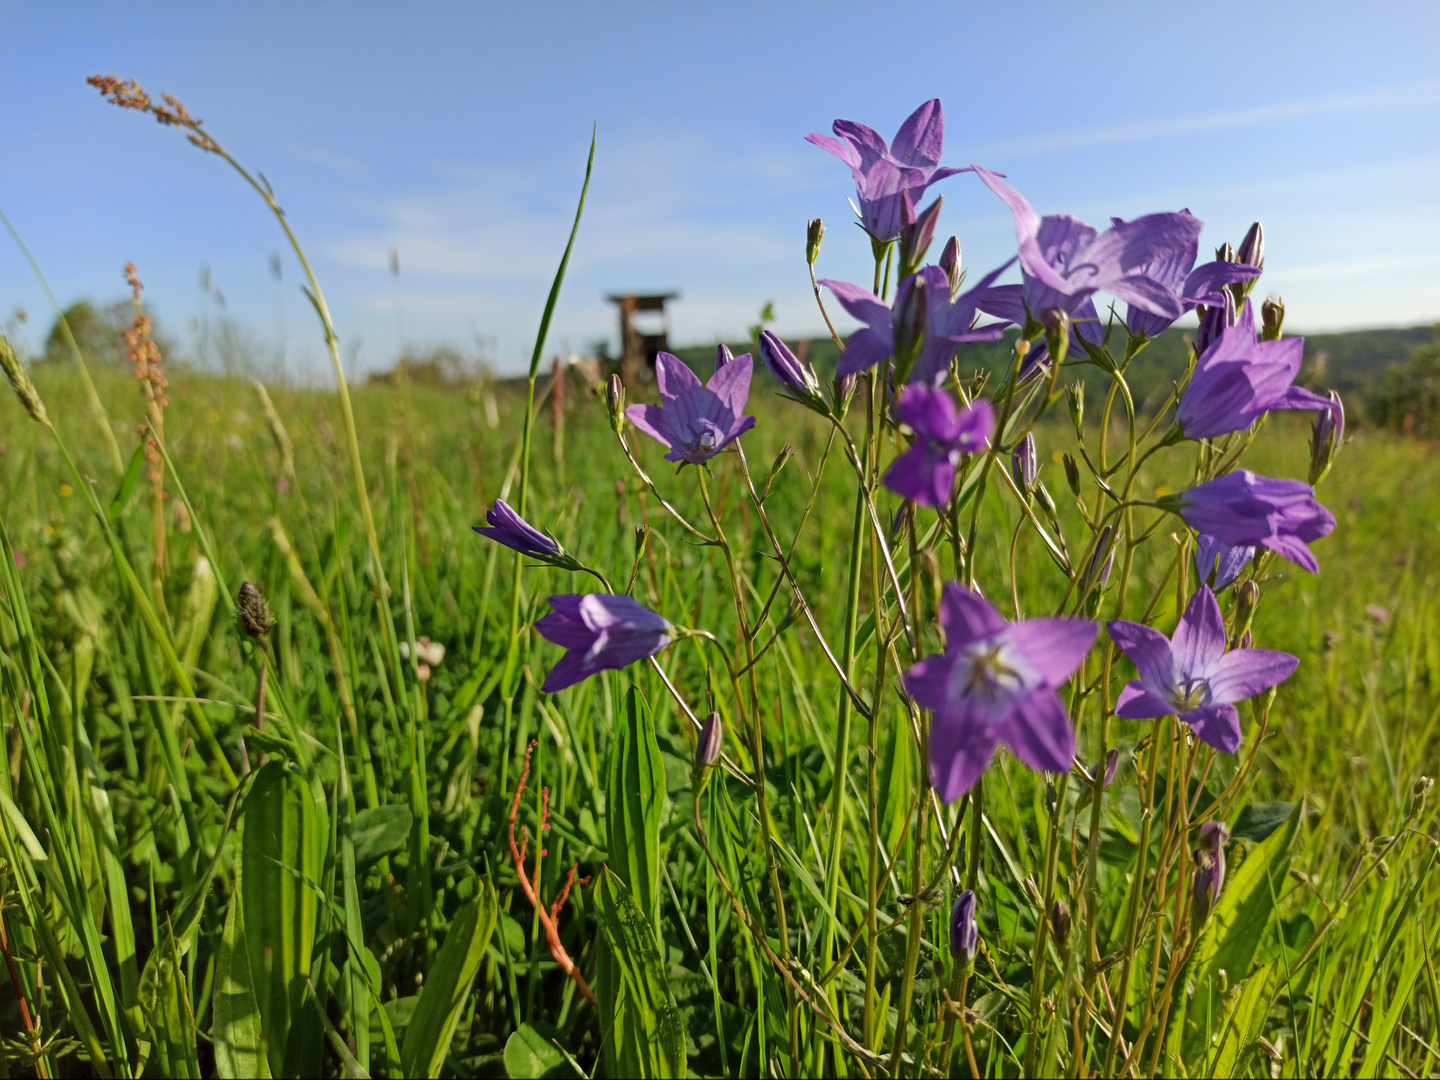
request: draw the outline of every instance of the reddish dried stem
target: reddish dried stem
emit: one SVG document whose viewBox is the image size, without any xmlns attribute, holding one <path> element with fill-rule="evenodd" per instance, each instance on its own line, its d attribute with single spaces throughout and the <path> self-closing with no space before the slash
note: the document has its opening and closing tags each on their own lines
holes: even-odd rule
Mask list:
<svg viewBox="0 0 1440 1080">
<path fill-rule="evenodd" d="M 516 844 L 515 827 L 521 801 L 527 783 L 531 757 L 536 744 L 533 740 L 527 749 L 524 765 L 518 781 L 509 816 L 509 845 L 522 890 L 536 912 L 544 929 L 551 955 L 562 970 L 574 980 L 579 990 L 591 1005 L 598 1007 L 597 999 L 561 941 L 556 921 L 560 909 L 568 898 L 576 873 L 576 866 L 571 867 L 566 883 L 554 903 L 548 909 L 538 896 L 541 858 L 545 852 L 538 838 L 533 882 L 526 870 L 524 852 L 528 847 L 528 830 L 521 828 L 525 839 L 525 849 Z M 541 832 L 548 828 L 549 794 L 548 788 L 542 791 L 542 809 Z"/>
</svg>

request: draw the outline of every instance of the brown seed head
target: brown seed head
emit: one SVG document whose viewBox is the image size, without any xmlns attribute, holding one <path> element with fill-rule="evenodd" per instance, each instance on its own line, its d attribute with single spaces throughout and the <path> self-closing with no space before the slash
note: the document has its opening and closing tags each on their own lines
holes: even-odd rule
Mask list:
<svg viewBox="0 0 1440 1080">
<path fill-rule="evenodd" d="M 247 635 L 257 639 L 263 638 L 273 627 L 274 623 L 267 604 L 259 588 L 250 582 L 245 582 L 240 587 L 237 599 L 237 617 L 243 630 Z"/>
</svg>

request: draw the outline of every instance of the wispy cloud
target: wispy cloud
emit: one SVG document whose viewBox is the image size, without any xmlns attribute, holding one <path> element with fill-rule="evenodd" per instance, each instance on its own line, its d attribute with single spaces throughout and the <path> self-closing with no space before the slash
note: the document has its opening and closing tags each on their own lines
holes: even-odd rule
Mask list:
<svg viewBox="0 0 1440 1080">
<path fill-rule="evenodd" d="M 1266 282 L 1281 282 L 1323 280 L 1339 278 L 1359 278 L 1406 270 L 1430 267 L 1440 267 L 1440 253 L 1430 252 L 1375 257 L 1364 259 L 1327 262 L 1276 270 L 1265 275 Z"/>
<path fill-rule="evenodd" d="M 1056 153 L 1065 151 L 1192 134 L 1197 132 L 1229 129 L 1279 120 L 1364 109 L 1388 109 L 1440 105 L 1440 81 L 1430 80 L 1410 84 L 1351 94 L 1322 97 L 1303 101 L 1161 119 L 1072 131 L 1063 131 L 975 147 L 974 154 L 991 160 Z"/>
</svg>

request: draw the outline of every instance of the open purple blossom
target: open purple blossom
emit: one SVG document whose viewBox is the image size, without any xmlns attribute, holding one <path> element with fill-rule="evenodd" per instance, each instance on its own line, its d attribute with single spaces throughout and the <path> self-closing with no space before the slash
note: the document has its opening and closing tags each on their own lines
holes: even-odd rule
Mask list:
<svg viewBox="0 0 1440 1080">
<path fill-rule="evenodd" d="M 1239 469 L 1175 496 L 1166 496 L 1160 504 L 1173 508 L 1196 532 L 1232 546 L 1265 547 L 1311 572 L 1318 571 L 1318 564 L 1307 545 L 1330 533 L 1335 527 L 1335 517 L 1314 499 L 1313 488 L 1303 482 L 1266 478 L 1244 469 Z"/>
<path fill-rule="evenodd" d="M 635 426 L 670 447 L 665 460 L 702 464 L 755 425 L 754 417 L 740 415 L 747 401 L 753 361 L 748 353 L 717 367 L 708 384 L 704 384 L 679 358 L 661 351 L 656 360 L 657 381 L 664 407 L 643 404 L 631 406 L 625 413 Z"/>
<path fill-rule="evenodd" d="M 1198 358 L 1194 372 L 1181 397 L 1175 413 L 1186 439 L 1212 438 L 1247 429 L 1266 412 L 1273 410 L 1331 410 L 1331 400 L 1292 384 L 1303 360 L 1303 337 L 1260 342 L 1256 337 L 1252 305 L 1247 299 L 1234 326 L 1223 329 Z"/>
<path fill-rule="evenodd" d="M 1180 302 L 1186 312 L 1201 304 L 1212 306 L 1224 302 L 1219 294 L 1228 285 L 1245 281 L 1258 276 L 1260 267 L 1234 262 L 1218 260 L 1195 267 L 1198 250 L 1198 221 L 1195 240 L 1182 249 L 1166 250 L 1140 269 L 1146 276 L 1168 288 Z M 1174 322 L 1173 318 L 1148 312 L 1132 306 L 1127 312 L 1126 323 L 1130 335 L 1155 338 Z M 1119 219 L 1111 219 L 1117 227 L 1126 224 Z M 1188 209 L 1180 211 L 1182 215 L 1191 216 Z"/>
<path fill-rule="evenodd" d="M 945 653 L 921 660 L 906 674 L 905 685 L 916 701 L 934 713 L 929 746 L 931 781 L 945 803 L 950 803 L 975 785 L 999 745 L 1004 744 L 1029 768 L 1044 772 L 1065 772 L 1074 760 L 1074 734 L 1065 707 L 1055 690 L 1079 668 L 1095 637 L 1097 627 L 1088 621 L 1061 617 L 1045 617 L 1007 624 L 992 603 L 954 582 L 945 583 L 939 614 L 946 641 Z"/>
<path fill-rule="evenodd" d="M 1070 215 L 1047 215 L 1042 219 L 1022 196 L 993 173 L 979 166 L 972 166 L 979 176 L 1010 208 L 1014 217 L 1023 277 L 1022 296 L 1025 309 L 1036 320 L 1046 309 L 1057 308 L 1074 317 L 1080 304 L 1101 289 L 1139 309 L 1175 320 L 1184 308 L 1172 289 L 1146 275 L 1144 269 L 1187 249 L 1197 238 L 1202 224 L 1193 215 L 1170 213 L 1150 214 L 1130 222 L 1119 221 L 1103 233 Z"/>
<path fill-rule="evenodd" d="M 1254 557 L 1256 549 L 1253 545 L 1232 546 L 1211 536 L 1202 534 L 1198 537 L 1196 560 L 1197 571 L 1202 582 L 1210 583 L 1215 590 L 1222 590 L 1234 581 Z"/>
<path fill-rule="evenodd" d="M 525 555 L 547 561 L 552 561 L 563 557 L 563 550 L 557 542 L 528 523 L 502 499 L 497 498 L 485 516 L 489 527 L 473 526 L 474 531 Z"/>
<path fill-rule="evenodd" d="M 1010 265 L 1009 261 L 983 278 L 976 286 L 951 300 L 949 279 L 943 268 L 928 265 L 900 284 L 893 309 L 871 293 L 858 286 L 834 280 L 821 280 L 850 315 L 867 326 L 851 334 L 837 367 L 840 377 L 857 373 L 885 361 L 895 354 L 899 318 L 908 306 L 905 302 L 916 285 L 926 290 L 927 301 L 924 343 L 910 372 L 909 382 L 936 385 L 943 380 L 960 344 L 999 339 L 1004 329 L 1000 324 L 975 329 L 971 328 L 979 309 L 979 300 L 990 290 L 991 284 Z"/>
<path fill-rule="evenodd" d="M 541 689 L 546 692 L 555 692 L 573 685 L 603 670 L 618 670 L 660 652 L 674 640 L 674 629 L 670 622 L 629 596 L 604 593 L 555 595 L 548 599 L 554 611 L 535 622 L 535 628 L 547 640 L 565 648 L 567 652 L 548 674 Z"/>
<path fill-rule="evenodd" d="M 1024 329 L 1028 321 L 1022 285 L 991 286 L 977 298 L 976 305 L 981 311 Z M 1105 333 L 1092 299 L 1087 298 L 1076 305 L 1071 315 L 1069 333 L 1069 352 L 1079 354 L 1084 352 L 1083 341 L 1097 348 L 1103 345 Z M 1047 344 L 1042 336 L 1028 351 L 1017 380 L 1017 385 L 1023 385 L 1038 375 L 1049 371 L 1049 353 Z"/>
<path fill-rule="evenodd" d="M 1139 677 L 1131 681 L 1121 693 L 1115 708 L 1117 716 L 1138 720 L 1174 715 L 1190 726 L 1200 740 L 1222 752 L 1234 752 L 1241 744 L 1240 719 L 1234 704 L 1259 694 L 1287 679 L 1298 666 L 1298 658 L 1283 652 L 1245 648 L 1227 651 L 1225 626 L 1217 600 L 1210 589 L 1202 584 L 1187 606 L 1171 638 L 1143 624 L 1119 620 L 1107 624 L 1112 641 L 1135 663 Z"/>
<path fill-rule="evenodd" d="M 921 105 L 903 124 L 890 144 L 877 131 L 854 121 L 836 120 L 831 127 L 838 139 L 818 134 L 807 135 L 807 141 L 837 156 L 852 169 L 863 227 L 876 241 L 893 241 L 904 223 L 905 195 L 916 204 L 929 186 L 940 179 L 970 170 L 939 166 L 943 145 L 944 121 L 940 99 L 932 99 Z"/>
<path fill-rule="evenodd" d="M 984 451 L 994 426 L 994 412 L 988 400 L 979 398 L 960 411 L 947 391 L 913 383 L 901 389 L 895 407 L 896 420 L 914 430 L 915 437 L 913 444 L 893 462 L 881 481 L 888 489 L 919 504 L 940 508 L 948 504 L 953 494 L 957 468 L 961 455 Z"/>
</svg>

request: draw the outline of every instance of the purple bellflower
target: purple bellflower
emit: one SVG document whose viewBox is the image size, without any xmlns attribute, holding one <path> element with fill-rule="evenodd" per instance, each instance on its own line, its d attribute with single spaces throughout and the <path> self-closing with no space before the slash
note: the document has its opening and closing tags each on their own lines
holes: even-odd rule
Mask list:
<svg viewBox="0 0 1440 1080">
<path fill-rule="evenodd" d="M 976 894 L 970 890 L 963 890 L 958 894 L 950 915 L 950 951 L 953 959 L 972 965 L 978 951 L 979 933 L 976 917 Z"/>
<path fill-rule="evenodd" d="M 1025 765 L 1039 772 L 1065 772 L 1074 760 L 1074 732 L 1056 689 L 1079 668 L 1095 637 L 1097 626 L 1085 620 L 1051 616 L 1008 624 L 986 599 L 955 583 L 945 583 L 939 615 L 946 639 L 946 652 L 922 660 L 908 671 L 904 683 L 916 701 L 934 713 L 929 748 L 931 781 L 946 804 L 968 791 L 979 779 L 999 744 L 1006 744 Z"/>
<path fill-rule="evenodd" d="M 664 407 L 643 404 L 631 406 L 625 413 L 637 428 L 670 447 L 665 460 L 695 464 L 702 464 L 755 425 L 754 417 L 740 415 L 747 401 L 753 361 L 748 353 L 718 367 L 708 384 L 702 385 L 698 377 L 676 356 L 660 351 L 656 363 L 657 382 Z"/>
<path fill-rule="evenodd" d="M 1335 527 L 1335 517 L 1314 499 L 1313 488 L 1303 482 L 1266 478 L 1241 468 L 1175 496 L 1166 496 L 1160 503 L 1175 510 L 1197 532 L 1229 546 L 1267 548 L 1307 570 L 1317 572 L 1318 564 L 1307 545 L 1330 533 Z"/>
<path fill-rule="evenodd" d="M 853 121 L 835 120 L 832 129 L 839 139 L 819 134 L 807 135 L 807 141 L 835 155 L 850 167 L 855 181 L 862 225 L 874 240 L 885 242 L 895 239 L 904 223 L 905 195 L 915 204 L 930 185 L 941 179 L 970 170 L 939 166 L 943 145 L 944 124 L 942 107 L 938 98 L 925 102 L 903 123 L 891 144 L 870 127 Z"/>
<path fill-rule="evenodd" d="M 1130 222 L 1118 222 L 1103 233 L 1069 215 L 1047 215 L 1042 219 L 1022 196 L 993 173 L 979 166 L 972 166 L 978 175 L 1010 208 L 1014 217 L 1023 277 L 1022 297 L 1025 310 L 1036 320 L 1047 309 L 1058 308 L 1075 318 L 1080 304 L 1102 289 L 1133 307 L 1174 320 L 1185 310 L 1171 288 L 1147 275 L 1144 270 L 1195 244 L 1202 224 L 1190 214 L 1163 213 L 1147 215 Z"/>
<path fill-rule="evenodd" d="M 948 391 L 911 383 L 902 389 L 895 406 L 896 419 L 916 432 L 913 444 L 891 464 L 881 481 L 888 489 L 919 504 L 940 508 L 946 506 L 953 495 L 957 468 L 961 455 L 977 453 L 985 449 L 994 426 L 994 412 L 988 400 L 981 397 L 959 411 Z"/>
<path fill-rule="evenodd" d="M 777 335 L 767 330 L 759 334 L 759 345 L 762 362 L 770 373 L 797 402 L 813 408 L 822 402 L 819 383 L 809 366 L 802 363 Z"/>
<path fill-rule="evenodd" d="M 1272 410 L 1331 410 L 1331 399 L 1292 385 L 1303 360 L 1303 337 L 1260 342 L 1256 337 L 1252 304 L 1247 300 L 1234 326 L 1223 329 L 1199 357 L 1194 372 L 1177 405 L 1176 418 L 1186 439 L 1212 438 L 1249 428 L 1261 415 Z"/>
<path fill-rule="evenodd" d="M 1186 312 L 1201 304 L 1212 306 L 1224 303 L 1219 293 L 1228 285 L 1245 281 L 1258 276 L 1260 268 L 1240 263 L 1218 260 L 1194 267 L 1198 253 L 1198 221 L 1195 238 L 1185 248 L 1165 250 L 1138 271 L 1169 289 L 1177 298 Z M 1127 311 L 1126 324 L 1130 335 L 1155 338 L 1172 324 L 1174 319 L 1132 307 Z M 1115 217 L 1112 221 L 1117 228 L 1127 224 Z M 1179 213 L 1190 218 L 1189 209 Z"/>
<path fill-rule="evenodd" d="M 1190 726 L 1200 740 L 1222 752 L 1233 753 L 1241 744 L 1240 717 L 1233 703 L 1258 695 L 1288 678 L 1298 668 L 1298 659 L 1288 653 L 1245 648 L 1227 652 L 1224 620 L 1213 592 L 1203 584 L 1192 597 L 1171 638 L 1142 624 L 1115 619 L 1107 625 L 1112 640 L 1135 664 L 1140 678 L 1131 681 L 1121 693 L 1114 710 L 1119 717 L 1140 720 L 1175 715 Z"/>
<path fill-rule="evenodd" d="M 603 670 L 618 670 L 660 652 L 674 640 L 675 632 L 669 621 L 628 596 L 594 593 L 556 595 L 549 598 L 553 611 L 536 622 L 535 627 L 545 639 L 568 650 L 547 676 L 541 689 L 546 692 L 555 692 L 573 685 Z"/>
<path fill-rule="evenodd" d="M 1222 889 L 1226 874 L 1226 860 L 1225 845 L 1230 835 L 1228 827 L 1222 822 L 1207 822 L 1201 825 L 1199 832 L 1199 846 L 1195 854 L 1196 868 L 1194 874 L 1191 913 L 1192 935 L 1197 935 L 1208 919 Z"/>
<path fill-rule="evenodd" d="M 497 498 L 485 516 L 489 527 L 473 526 L 473 530 L 524 555 L 550 562 L 563 558 L 564 551 L 555 540 L 531 526 L 510 506 L 502 499 Z"/>
<path fill-rule="evenodd" d="M 1253 545 L 1231 546 L 1211 536 L 1202 534 L 1198 538 L 1196 554 L 1196 566 L 1201 581 L 1210 583 L 1215 590 L 1222 590 L 1234 581 L 1254 557 L 1256 549 Z"/>
<path fill-rule="evenodd" d="M 992 282 L 1009 267 L 1009 262 L 986 275 L 976 286 L 951 300 L 947 273 L 939 266 L 927 266 L 900 284 L 893 309 L 861 287 L 834 280 L 821 280 L 850 315 L 867 325 L 850 336 L 839 361 L 838 374 L 843 377 L 863 371 L 890 358 L 895 353 L 899 319 L 907 308 L 906 299 L 919 282 L 927 297 L 925 340 L 911 370 L 909 382 L 936 385 L 943 381 L 958 347 L 963 343 L 998 340 L 1004 330 L 1002 324 L 972 329 L 981 298 L 989 291 Z"/>
</svg>

